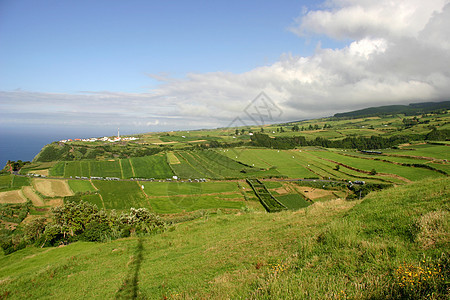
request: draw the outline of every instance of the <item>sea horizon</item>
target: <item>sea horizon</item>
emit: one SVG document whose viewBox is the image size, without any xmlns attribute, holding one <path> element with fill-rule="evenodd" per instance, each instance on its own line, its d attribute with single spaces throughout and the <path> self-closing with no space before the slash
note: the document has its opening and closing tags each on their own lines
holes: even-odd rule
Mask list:
<svg viewBox="0 0 450 300">
<path fill-rule="evenodd" d="M 20 127 L 0 127 L 0 159 L 1 169 L 5 166 L 8 160 L 15 161 L 19 160 L 26 161 L 32 161 L 33 159 L 45 145 L 65 139 L 85 138 L 111 136 L 117 135 L 117 129 L 107 128 L 87 128 L 52 126 L 24 126 Z M 129 130 L 120 130 L 121 135 L 129 135 L 146 133 L 145 130 L 139 133 Z"/>
</svg>

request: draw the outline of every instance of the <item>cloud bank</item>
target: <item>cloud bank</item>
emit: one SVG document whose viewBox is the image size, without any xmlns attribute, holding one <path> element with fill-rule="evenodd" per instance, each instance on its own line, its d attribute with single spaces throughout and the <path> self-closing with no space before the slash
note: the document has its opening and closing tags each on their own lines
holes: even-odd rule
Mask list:
<svg viewBox="0 0 450 300">
<path fill-rule="evenodd" d="M 157 88 L 145 94 L 87 92 L 72 95 L 28 92 L 24 91 L 0 92 L 0 119 L 2 124 L 17 122 L 44 122 L 58 124 L 89 124 L 101 126 L 122 126 L 126 124 L 144 130 L 153 130 L 173 128 L 196 128 L 226 126 L 236 117 L 243 117 L 242 111 L 255 96 L 264 91 L 283 111 L 280 121 L 295 120 L 333 115 L 334 113 L 371 106 L 428 101 L 449 100 L 450 93 L 450 1 L 436 0 L 429 1 L 415 0 L 400 1 L 340 0 L 326 1 L 320 10 L 304 10 L 289 30 L 301 38 L 316 36 L 347 41 L 347 46 L 337 49 L 327 49 L 318 45 L 314 54 L 306 57 L 283 54 L 278 62 L 238 74 L 221 72 L 188 74 L 184 79 L 172 79 L 154 75 L 161 82 Z"/>
</svg>

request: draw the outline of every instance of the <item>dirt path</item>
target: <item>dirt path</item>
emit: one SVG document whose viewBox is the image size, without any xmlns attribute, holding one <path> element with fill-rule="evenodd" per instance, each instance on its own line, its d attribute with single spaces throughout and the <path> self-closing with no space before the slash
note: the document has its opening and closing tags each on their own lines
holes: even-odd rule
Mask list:
<svg viewBox="0 0 450 300">
<path fill-rule="evenodd" d="M 176 155 L 172 152 L 169 152 L 165 155 L 167 155 L 167 159 L 170 165 L 171 164 L 179 164 L 181 163 Z"/>
<path fill-rule="evenodd" d="M 131 158 L 129 161 L 131 168 L 133 176 L 133 177 L 137 177 L 136 176 L 133 164 Z"/>
<path fill-rule="evenodd" d="M 102 203 L 103 209 L 107 209 L 105 207 L 105 204 L 102 196 L 99 192 L 98 194 L 100 199 Z"/>
<path fill-rule="evenodd" d="M 97 191 L 98 191 L 98 189 L 94 184 L 92 180 L 89 180 L 93 188 Z"/>
<path fill-rule="evenodd" d="M 31 186 L 24 186 L 22 190 L 24 194 L 28 199 L 32 201 L 33 205 L 38 207 L 42 206 L 46 206 L 44 202 L 39 195 L 37 195 Z"/>
</svg>

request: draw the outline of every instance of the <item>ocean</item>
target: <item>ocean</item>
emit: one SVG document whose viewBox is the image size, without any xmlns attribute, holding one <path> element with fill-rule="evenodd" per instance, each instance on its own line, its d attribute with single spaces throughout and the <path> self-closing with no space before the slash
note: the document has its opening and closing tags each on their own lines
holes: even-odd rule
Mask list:
<svg viewBox="0 0 450 300">
<path fill-rule="evenodd" d="M 20 127 L 0 127 L 0 169 L 3 168 L 8 160 L 15 161 L 19 160 L 26 161 L 31 161 L 46 144 L 64 139 L 85 138 L 94 137 L 113 136 L 117 134 L 117 128 L 114 129 L 110 128 L 71 128 L 47 126 L 35 126 L 31 127 L 25 126 Z M 131 133 L 123 132 L 123 134 L 129 134 Z"/>
</svg>

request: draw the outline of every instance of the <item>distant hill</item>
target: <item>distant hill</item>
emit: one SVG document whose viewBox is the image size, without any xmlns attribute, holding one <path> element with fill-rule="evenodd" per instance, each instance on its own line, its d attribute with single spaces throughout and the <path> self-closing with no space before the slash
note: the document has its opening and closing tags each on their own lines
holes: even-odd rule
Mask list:
<svg viewBox="0 0 450 300">
<path fill-rule="evenodd" d="M 450 109 L 450 101 L 444 101 L 442 102 L 434 102 L 414 103 L 407 105 L 392 105 L 376 107 L 372 107 L 354 111 L 342 113 L 338 113 L 334 115 L 334 117 L 341 118 L 348 118 L 365 117 L 382 115 L 393 114 L 399 114 L 412 115 L 420 113 L 426 113 L 438 110 L 445 109 Z"/>
</svg>

